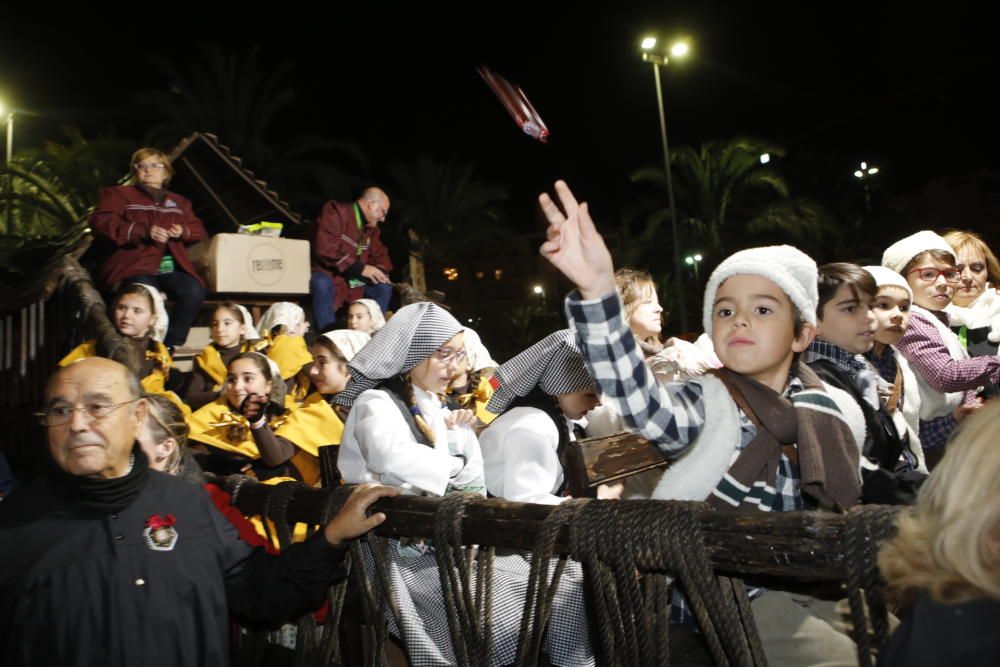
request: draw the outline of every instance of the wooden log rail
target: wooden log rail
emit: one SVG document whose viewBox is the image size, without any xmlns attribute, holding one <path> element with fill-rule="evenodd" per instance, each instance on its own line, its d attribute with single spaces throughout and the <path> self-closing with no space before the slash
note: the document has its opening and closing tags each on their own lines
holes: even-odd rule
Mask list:
<svg viewBox="0 0 1000 667">
<path fill-rule="evenodd" d="M 846 516 L 819 512 L 770 513 L 755 511 L 740 512 L 705 509 L 697 513 L 714 569 L 720 573 L 742 577 L 775 577 L 796 582 L 839 582 L 845 580 L 846 568 L 843 547 Z M 463 540 L 468 544 L 530 550 L 552 506 L 484 499 L 469 504 L 463 523 Z M 378 501 L 373 508 L 386 514 L 387 520 L 375 530 L 377 534 L 389 537 L 429 537 L 433 536 L 434 514 L 441 501 L 439 497 L 399 496 Z M 235 476 L 216 479 L 216 483 L 233 495 L 236 506 L 247 515 L 261 515 L 271 487 Z M 288 506 L 287 520 L 315 525 L 327 502 L 329 490 L 300 486 Z M 556 548 L 565 554 L 570 544 L 565 527 L 557 539 Z"/>
</svg>

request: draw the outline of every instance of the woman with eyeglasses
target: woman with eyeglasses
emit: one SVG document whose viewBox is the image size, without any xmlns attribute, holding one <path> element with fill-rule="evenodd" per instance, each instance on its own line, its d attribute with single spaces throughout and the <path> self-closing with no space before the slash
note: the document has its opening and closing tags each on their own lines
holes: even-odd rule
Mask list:
<svg viewBox="0 0 1000 667">
<path fill-rule="evenodd" d="M 193 212 L 191 203 L 185 198 L 165 189 L 173 173 L 167 154 L 152 148 L 141 148 L 134 153 L 131 161 L 132 183 L 104 188 L 90 221 L 91 230 L 109 254 L 100 269 L 100 277 L 109 291 L 116 291 L 122 283 L 144 283 L 167 293 L 175 303 L 164 343 L 171 350 L 184 344 L 205 296 L 204 284 L 186 253 L 186 247 L 207 237 L 203 223 Z"/>
<path fill-rule="evenodd" d="M 426 301 L 401 308 L 349 363 L 349 386 L 332 398 L 335 403 L 351 407 L 340 446 L 338 465 L 345 483 L 376 481 L 401 488 L 404 494 L 443 496 L 457 491 L 486 497 L 483 457 L 472 425 L 476 416 L 471 410 L 448 410 L 444 395 L 457 370 L 467 363 L 462 325 L 446 310 Z M 405 641 L 409 663 L 415 667 L 457 664 L 442 598 L 441 581 L 432 542 L 390 539 L 385 554 L 392 601 L 384 610 L 388 631 Z M 494 556 L 489 585 L 492 591 L 490 665 L 514 664 L 530 565 L 519 553 Z M 588 643 L 581 640 L 581 628 L 585 628 L 582 586 L 564 583 L 555 594 L 545 647 L 551 664 L 562 667 L 594 665 Z M 371 577 L 375 577 L 375 561 L 367 554 L 364 564 Z"/>
<path fill-rule="evenodd" d="M 1000 261 L 980 236 L 972 232 L 951 230 L 942 235 L 955 250 L 960 279 L 952 303 L 946 310 L 950 317 L 952 326 L 971 357 L 997 355 L 1000 341 L 1000 297 L 995 286 L 1000 285 Z"/>
<path fill-rule="evenodd" d="M 883 255 L 882 265 L 901 274 L 914 292 L 909 328 L 896 345 L 897 350 L 907 359 L 915 372 L 920 395 L 920 439 L 930 469 L 940 460 L 946 443 L 957 422 L 982 405 L 979 394 L 985 386 L 1000 379 L 1000 357 L 992 356 L 970 358 L 957 336 L 949 327 L 949 318 L 945 310 L 950 304 L 961 281 L 961 274 L 956 265 L 954 249 L 944 238 L 934 232 L 925 230 L 905 238 L 890 246 Z"/>
<path fill-rule="evenodd" d="M 455 371 L 466 362 L 462 326 L 448 312 L 434 304 L 423 302 L 404 307 L 386 324 L 382 332 L 361 349 L 348 365 L 351 378 L 346 388 L 334 397 L 334 403 L 350 407 L 339 454 L 339 467 L 345 481 L 351 483 L 376 481 L 402 487 L 409 493 L 441 496 L 453 489 L 484 494 L 483 465 L 478 440 L 470 425 L 476 421 L 470 410 L 449 411 L 443 399 Z"/>
</svg>

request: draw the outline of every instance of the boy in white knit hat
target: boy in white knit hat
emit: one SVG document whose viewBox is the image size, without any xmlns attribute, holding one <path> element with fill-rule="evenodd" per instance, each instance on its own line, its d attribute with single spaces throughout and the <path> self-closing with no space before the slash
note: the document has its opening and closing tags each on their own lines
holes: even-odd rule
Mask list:
<svg viewBox="0 0 1000 667">
<path fill-rule="evenodd" d="M 1000 380 L 1000 357 L 990 356 L 970 358 L 955 334 L 950 330 L 948 316 L 943 310 L 949 305 L 960 280 L 960 274 L 955 265 L 954 251 L 944 238 L 934 232 L 923 230 L 901 240 L 886 248 L 881 265 L 898 273 L 907 281 L 914 295 L 908 329 L 895 348 L 909 361 L 915 372 L 920 395 L 920 439 L 930 469 L 942 457 L 946 443 L 957 422 L 981 405 L 976 395 L 981 386 Z"/>
<path fill-rule="evenodd" d="M 784 511 L 811 508 L 847 509 L 857 503 L 861 494 L 859 470 L 860 448 L 865 436 L 863 415 L 849 395 L 823 384 L 797 357 L 810 344 L 816 328 L 817 264 L 794 247 L 778 246 L 741 251 L 721 262 L 706 285 L 703 323 L 724 368 L 683 383 L 657 384 L 644 363 L 636 341 L 622 317 L 621 303 L 615 291 L 612 259 L 584 204 L 578 204 L 565 182 L 555 186 L 563 211 L 544 193 L 539 199 L 550 226 L 541 253 L 575 283 L 579 291 L 567 298 L 567 311 L 589 369 L 603 392 L 602 400 L 615 403 L 627 426 L 654 442 L 672 462 L 655 488 L 652 498 L 706 501 L 716 507 Z M 817 617 L 832 614 L 832 605 L 773 592 L 762 595 L 752 592 L 754 614 L 769 663 L 783 665 L 856 664 L 853 642 Z M 675 602 L 673 620 L 683 620 L 684 612 Z"/>
</svg>

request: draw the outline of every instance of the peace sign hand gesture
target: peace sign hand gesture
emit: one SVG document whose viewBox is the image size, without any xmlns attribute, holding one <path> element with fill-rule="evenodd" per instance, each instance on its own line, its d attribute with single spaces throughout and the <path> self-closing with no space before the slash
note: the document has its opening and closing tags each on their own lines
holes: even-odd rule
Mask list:
<svg viewBox="0 0 1000 667">
<path fill-rule="evenodd" d="M 566 183 L 560 180 L 555 183 L 555 190 L 562 208 L 561 210 L 547 193 L 540 194 L 539 201 L 543 212 L 548 220 L 547 239 L 540 248 L 540 253 L 576 285 L 584 299 L 600 298 L 615 290 L 613 261 L 609 251 L 590 216 L 587 203 L 579 204 Z"/>
</svg>

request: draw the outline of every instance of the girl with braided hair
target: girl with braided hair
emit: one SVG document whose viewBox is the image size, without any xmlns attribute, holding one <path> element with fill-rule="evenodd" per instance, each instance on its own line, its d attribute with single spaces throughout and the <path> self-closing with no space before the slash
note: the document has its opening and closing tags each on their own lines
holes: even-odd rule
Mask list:
<svg viewBox="0 0 1000 667">
<path fill-rule="evenodd" d="M 487 406 L 488 411 L 500 414 L 480 435 L 485 464 L 487 488 L 492 495 L 522 502 L 558 504 L 566 500 L 563 455 L 567 443 L 584 435 L 580 420 L 600 402 L 594 381 L 587 370 L 572 332 L 566 329 L 553 333 L 500 366 L 494 378 L 495 390 Z"/>
<path fill-rule="evenodd" d="M 339 469 L 347 483 L 374 481 L 401 487 L 404 493 L 442 496 L 457 490 L 485 495 L 482 456 L 477 438 L 468 424 L 475 420 L 471 410 L 458 415 L 447 408 L 442 398 L 458 368 L 465 365 L 462 325 L 446 311 L 433 303 L 421 302 L 401 308 L 347 366 L 351 376 L 347 388 L 334 397 L 334 402 L 351 407 L 339 453 Z M 404 640 L 410 665 L 457 665 L 433 544 L 388 540 L 388 548 L 366 551 L 365 568 L 372 579 L 387 571 L 391 604 L 384 606 L 389 632 Z M 495 555 L 489 587 L 492 592 L 490 665 L 510 665 L 515 659 L 530 565 L 520 554 Z M 588 642 L 581 640 L 583 611 L 582 588 L 562 584 L 555 598 L 546 647 L 553 666 L 593 665 Z M 377 568 L 374 560 L 383 552 L 388 562 Z"/>
<path fill-rule="evenodd" d="M 475 420 L 469 410 L 450 411 L 442 399 L 458 367 L 466 362 L 461 325 L 444 309 L 429 303 L 418 303 L 403 308 L 388 322 L 382 332 L 365 346 L 349 364 L 350 380 L 345 390 L 334 396 L 334 403 L 351 407 L 341 447 L 339 467 L 346 482 L 376 481 L 402 487 L 411 493 L 443 495 L 451 488 L 484 494 L 481 452 L 475 434 L 468 425 Z"/>
</svg>

